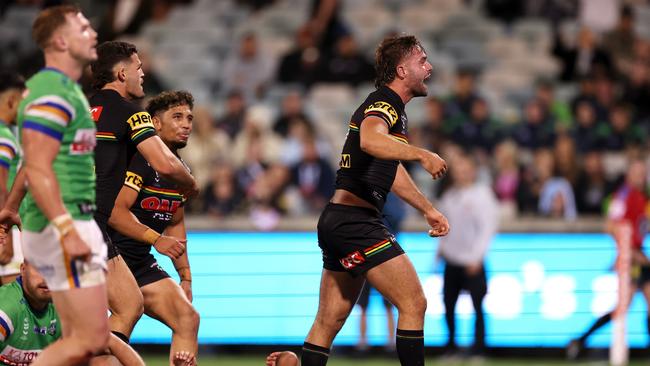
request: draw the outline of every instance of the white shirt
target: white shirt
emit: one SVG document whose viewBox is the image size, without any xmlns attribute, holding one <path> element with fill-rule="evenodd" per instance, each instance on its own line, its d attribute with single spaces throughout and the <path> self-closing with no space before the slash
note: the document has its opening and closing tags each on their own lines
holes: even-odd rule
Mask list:
<svg viewBox="0 0 650 366">
<path fill-rule="evenodd" d="M 439 206 L 440 211 L 447 217 L 450 227 L 448 235 L 441 237 L 438 251 L 446 261 L 452 264 L 464 266 L 482 262 L 493 237 L 498 229 L 499 212 L 497 199 L 491 188 L 486 185 L 477 183 L 470 186 L 461 188 L 453 187 L 442 196 Z"/>
</svg>

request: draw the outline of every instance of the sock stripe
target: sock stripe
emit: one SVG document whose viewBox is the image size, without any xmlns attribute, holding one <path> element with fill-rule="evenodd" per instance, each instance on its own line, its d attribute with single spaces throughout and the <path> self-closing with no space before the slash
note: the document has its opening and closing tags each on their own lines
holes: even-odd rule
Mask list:
<svg viewBox="0 0 650 366">
<path fill-rule="evenodd" d="M 327 357 L 329 357 L 329 353 L 319 351 L 310 349 L 308 348 L 303 347 L 302 350 L 308 352 L 315 353 L 323 355 Z"/>
<path fill-rule="evenodd" d="M 323 355 L 327 357 L 329 357 L 329 351 L 331 351 L 327 348 L 316 345 L 306 342 L 305 341 L 302 348 L 304 352 L 305 351 L 306 351 Z"/>
<path fill-rule="evenodd" d="M 425 337 L 423 336 L 412 336 L 400 335 L 396 335 L 396 338 L 413 339 L 422 339 Z"/>
</svg>

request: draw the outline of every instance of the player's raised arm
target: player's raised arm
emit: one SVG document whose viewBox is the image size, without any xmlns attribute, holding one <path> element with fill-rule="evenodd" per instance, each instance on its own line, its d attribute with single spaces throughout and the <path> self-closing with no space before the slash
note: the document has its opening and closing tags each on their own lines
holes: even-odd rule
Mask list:
<svg viewBox="0 0 650 366">
<path fill-rule="evenodd" d="M 186 197 L 192 197 L 198 194 L 198 187 L 196 181 L 183 164 L 170 150 L 158 136 L 154 136 L 137 145 L 138 150 L 151 165 L 153 169 L 157 171 L 161 175 L 177 184 Z"/>
</svg>

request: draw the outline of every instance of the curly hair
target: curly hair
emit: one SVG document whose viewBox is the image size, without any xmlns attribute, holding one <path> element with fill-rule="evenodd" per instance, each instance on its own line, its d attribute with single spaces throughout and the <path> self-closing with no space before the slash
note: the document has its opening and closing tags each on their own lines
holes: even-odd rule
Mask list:
<svg viewBox="0 0 650 366">
<path fill-rule="evenodd" d="M 101 44 L 97 47 L 97 51 L 98 59 L 91 64 L 92 76 L 92 87 L 97 90 L 101 89 L 107 84 L 116 80 L 116 76 L 113 71 L 113 67 L 120 62 L 122 62 L 130 59 L 130 56 L 138 52 L 136 46 L 130 43 L 118 41 L 108 41 Z"/>
<path fill-rule="evenodd" d="M 423 48 L 414 35 L 400 35 L 385 38 L 377 48 L 375 54 L 375 65 L 376 73 L 375 86 L 378 88 L 391 82 L 395 79 L 397 72 L 397 65 L 417 47 Z"/>
<path fill-rule="evenodd" d="M 163 113 L 171 108 L 182 105 L 188 105 L 192 110 L 194 103 L 194 99 L 191 93 L 184 91 L 164 91 L 151 99 L 148 103 L 146 109 L 151 116 L 154 116 L 159 113 Z"/>
</svg>

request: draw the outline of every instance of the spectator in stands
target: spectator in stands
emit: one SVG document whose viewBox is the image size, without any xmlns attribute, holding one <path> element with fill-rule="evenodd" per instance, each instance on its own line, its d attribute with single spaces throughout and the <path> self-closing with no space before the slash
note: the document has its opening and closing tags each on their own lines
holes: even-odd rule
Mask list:
<svg viewBox="0 0 650 366">
<path fill-rule="evenodd" d="M 227 58 L 224 64 L 222 75 L 223 75 L 223 85 L 226 91 L 236 89 L 241 91 L 245 99 L 249 103 L 262 98 L 269 82 L 271 81 L 274 68 L 273 58 L 266 55 L 260 50 L 256 35 L 253 33 L 246 33 L 241 37 L 239 45 L 235 49 Z"/>
<path fill-rule="evenodd" d="M 562 63 L 562 70 L 560 76 L 561 81 L 573 81 L 585 76 L 592 74 L 599 76 L 606 76 L 611 73 L 612 67 L 609 55 L 603 50 L 597 46 L 594 34 L 590 29 L 584 27 L 579 31 L 578 38 L 577 47 L 568 48 L 560 38 L 560 34 L 556 34 L 553 55 L 557 57 Z"/>
<path fill-rule="evenodd" d="M 274 164 L 269 166 L 265 172 L 257 177 L 247 193 L 247 197 L 250 205 L 250 218 L 252 222 L 258 229 L 266 231 L 274 229 L 277 225 L 281 216 L 287 210 L 284 194 L 286 187 L 290 180 L 290 172 L 286 166 L 279 164 Z"/>
<path fill-rule="evenodd" d="M 307 26 L 310 31 L 316 40 L 318 49 L 325 54 L 330 54 L 339 38 L 349 34 L 349 31 L 341 16 L 341 2 L 338 0 L 312 0 L 312 5 Z"/>
<path fill-rule="evenodd" d="M 368 61 L 364 55 L 359 52 L 358 45 L 352 34 L 348 34 L 339 38 L 336 43 L 332 55 L 323 60 L 321 77 L 320 81 L 327 82 L 344 83 L 356 88 L 361 83 L 373 81 L 375 76 L 374 66 Z"/>
<path fill-rule="evenodd" d="M 639 125 L 631 123 L 631 107 L 623 103 L 618 103 L 612 109 L 610 113 L 609 123 L 604 123 L 600 131 L 602 144 L 602 148 L 608 151 L 621 152 L 627 149 L 634 148 L 638 148 L 642 147 L 647 138 L 646 131 Z"/>
<path fill-rule="evenodd" d="M 550 148 L 555 143 L 555 132 L 553 122 L 546 117 L 542 104 L 538 101 L 533 99 L 528 102 L 525 107 L 523 121 L 515 126 L 512 131 L 511 136 L 521 149 L 532 151 L 542 148 Z"/>
<path fill-rule="evenodd" d="M 517 204 L 519 212 L 535 213 L 538 212 L 538 207 L 541 190 L 545 182 L 552 177 L 554 164 L 552 152 L 548 149 L 539 149 L 534 152 L 533 163 L 523 166 L 517 191 Z"/>
<path fill-rule="evenodd" d="M 544 115 L 548 116 L 551 120 L 555 121 L 556 128 L 563 130 L 569 130 L 571 127 L 573 122 L 570 107 L 566 102 L 557 100 L 554 94 L 554 85 L 548 81 L 543 81 L 539 83 L 538 82 L 535 93 L 535 97 L 540 104 L 544 111 Z"/>
<path fill-rule="evenodd" d="M 582 153 L 601 148 L 600 134 L 597 128 L 599 128 L 595 110 L 592 104 L 586 101 L 582 101 L 577 104 L 575 111 L 575 117 L 576 124 L 572 132 L 572 136 L 576 144 L 577 152 Z"/>
<path fill-rule="evenodd" d="M 438 97 L 427 97 L 425 104 L 425 120 L 418 126 L 414 126 L 411 135 L 415 145 L 424 147 L 431 151 L 442 151 L 443 145 L 447 142 L 451 130 L 445 120 L 444 104 Z"/>
<path fill-rule="evenodd" d="M 571 109 L 572 113 L 574 113 L 578 104 L 583 101 L 590 102 L 594 107 L 597 103 L 595 93 L 595 80 L 592 75 L 588 75 L 581 78 L 579 82 L 579 89 L 577 94 L 571 101 Z"/>
<path fill-rule="evenodd" d="M 557 175 L 564 178 L 574 187 L 578 179 L 579 169 L 578 159 L 575 142 L 567 131 L 562 133 L 558 134 L 554 145 L 553 152 L 555 164 L 555 171 Z"/>
<path fill-rule="evenodd" d="M 485 345 L 485 324 L 482 303 L 487 291 L 486 272 L 484 266 L 484 259 L 489 246 L 498 228 L 498 204 L 493 192 L 489 186 L 476 182 L 476 163 L 468 156 L 461 154 L 452 160 L 450 165 L 453 185 L 443 196 L 439 204 L 440 209 L 448 218 L 450 224 L 460 229 L 440 238 L 437 255 L 443 259 L 445 263 L 443 293 L 445 308 L 445 318 L 449 334 L 446 347 L 449 353 L 456 352 L 455 329 L 455 309 L 457 300 L 462 290 L 469 290 L 475 312 L 474 342 L 470 351 L 472 355 L 483 355 Z"/>
<path fill-rule="evenodd" d="M 574 195 L 571 185 L 567 179 L 557 174 L 556 166 L 557 164 L 552 153 L 548 149 L 536 154 L 535 164 L 538 172 L 539 184 L 541 185 L 539 193 L 538 212 L 542 215 L 573 220 L 576 218 L 577 214 Z"/>
<path fill-rule="evenodd" d="M 273 132 L 271 128 L 271 122 L 272 114 L 266 107 L 260 106 L 254 106 L 247 111 L 244 120 L 243 128 L 236 137 L 233 143 L 229 156 L 235 167 L 240 167 L 246 164 L 253 158 L 268 164 L 272 164 L 278 162 L 280 158 L 283 145 L 282 139 Z M 260 145 L 257 147 L 251 147 L 251 145 Z"/>
<path fill-rule="evenodd" d="M 583 154 L 582 163 L 582 168 L 575 187 L 577 209 L 580 214 L 601 214 L 603 209 L 603 204 L 606 198 L 615 188 L 611 181 L 606 178 L 601 153 L 595 150 L 591 150 Z"/>
<path fill-rule="evenodd" d="M 615 85 L 613 79 L 606 77 L 598 77 L 594 83 L 594 90 L 596 119 L 599 121 L 606 121 L 609 117 L 611 109 L 616 102 L 615 89 Z"/>
<path fill-rule="evenodd" d="M 645 62 L 641 60 L 638 60 L 633 63 L 625 81 L 623 89 L 623 100 L 624 100 L 634 106 L 635 123 L 642 125 L 650 126 L 650 66 Z"/>
<path fill-rule="evenodd" d="M 325 160 L 330 156 L 331 150 L 329 145 L 326 140 L 319 138 L 312 124 L 301 118 L 295 118 L 290 122 L 288 136 L 283 142 L 280 154 L 280 158 L 283 163 L 288 166 L 293 166 L 303 159 L 305 152 L 305 142 L 314 140 L 316 151 L 319 157 Z"/>
<path fill-rule="evenodd" d="M 241 198 L 243 195 L 236 182 L 235 175 L 232 165 L 228 162 L 221 160 L 216 160 L 212 165 L 211 176 L 203 191 L 202 204 L 202 212 L 219 218 L 228 216 L 236 212 L 241 204 Z"/>
<path fill-rule="evenodd" d="M 485 161 L 487 156 L 491 153 L 495 145 L 499 142 L 502 137 L 502 132 L 500 123 L 490 118 L 489 108 L 487 102 L 481 98 L 475 98 L 472 103 L 469 116 L 451 132 L 451 139 L 458 145 L 467 151 L 472 151 L 473 155 L 478 156 L 481 162 Z"/>
<path fill-rule="evenodd" d="M 296 38 L 296 44 L 292 50 L 282 57 L 276 78 L 280 83 L 297 83 L 308 89 L 317 79 L 319 75 L 321 62 L 321 51 L 317 48 L 315 39 L 308 27 L 302 27 L 297 31 Z"/>
<path fill-rule="evenodd" d="M 230 139 L 234 139 L 241 129 L 244 123 L 244 119 L 247 109 L 247 104 L 241 92 L 234 90 L 227 95 L 225 107 L 226 109 L 225 114 L 217 119 L 217 128 L 223 131 L 228 135 Z"/>
<path fill-rule="evenodd" d="M 634 16 L 632 8 L 628 5 L 624 5 L 621 9 L 618 23 L 616 28 L 605 34 L 603 38 L 603 49 L 610 54 L 619 74 L 626 74 L 634 58 L 634 47 L 637 37 L 634 27 Z"/>
<path fill-rule="evenodd" d="M 501 216 L 511 218 L 515 216 L 517 212 L 517 208 L 516 197 L 520 179 L 519 165 L 517 160 L 518 154 L 517 145 L 511 140 L 506 140 L 496 146 L 494 154 L 495 160 L 494 178 L 493 189 L 499 201 L 500 205 Z"/>
<path fill-rule="evenodd" d="M 301 94 L 296 91 L 291 91 L 283 98 L 281 108 L 280 114 L 273 124 L 273 131 L 282 137 L 286 138 L 288 134 L 291 122 L 295 119 L 299 119 L 304 121 L 310 125 L 312 125 L 304 110 L 302 97 Z"/>
<path fill-rule="evenodd" d="M 320 156 L 317 148 L 316 139 L 313 134 L 309 134 L 303 141 L 302 156 L 301 160 L 291 168 L 292 183 L 298 188 L 302 199 L 309 213 L 314 214 L 322 211 L 325 205 L 333 195 L 334 189 L 335 173 L 327 160 Z"/>
<path fill-rule="evenodd" d="M 211 174 L 214 159 L 223 159 L 229 155 L 231 142 L 229 136 L 222 130 L 215 128 L 213 118 L 209 110 L 204 106 L 195 106 L 194 110 L 193 131 L 189 139 L 188 144 L 182 151 L 182 155 L 185 162 L 189 165 L 198 185 L 202 189 L 207 184 Z"/>
<path fill-rule="evenodd" d="M 470 114 L 474 100 L 478 98 L 478 94 L 476 90 L 475 79 L 475 74 L 473 71 L 466 69 L 460 69 L 456 76 L 453 94 L 446 100 L 445 109 L 447 119 L 466 119 Z"/>
</svg>

